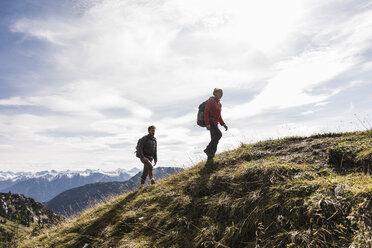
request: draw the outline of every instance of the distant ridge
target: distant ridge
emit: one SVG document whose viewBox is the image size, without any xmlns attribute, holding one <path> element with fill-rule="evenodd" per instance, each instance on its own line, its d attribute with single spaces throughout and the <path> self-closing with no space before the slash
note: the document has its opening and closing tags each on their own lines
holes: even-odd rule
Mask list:
<svg viewBox="0 0 372 248">
<path fill-rule="evenodd" d="M 54 170 L 50 171 L 43 171 L 34 173 L 28 172 L 20 172 L 16 173 L 6 172 L 0 172 L 0 177 L 3 181 L 0 180 L 0 192 L 8 193 L 7 192 L 22 194 L 28 197 L 34 198 L 37 202 L 47 202 L 63 191 L 91 183 L 101 182 L 122 181 L 128 180 L 140 170 L 136 168 L 134 168 L 129 171 L 122 169 L 118 169 L 115 171 L 89 170 L 81 171 L 70 171 L 72 170 L 58 172 Z"/>
<path fill-rule="evenodd" d="M 61 193 L 51 200 L 46 203 L 46 207 L 56 213 L 66 216 L 66 217 L 74 215 L 90 207 L 108 200 L 110 198 L 124 193 L 138 188 L 140 184 L 140 178 L 142 173 L 140 172 L 127 181 L 121 182 L 110 182 L 89 184 L 68 190 Z M 161 179 L 177 173 L 184 169 L 173 167 L 154 167 L 154 177 L 157 179 Z M 149 183 L 149 179 L 147 177 L 147 184 Z"/>
</svg>

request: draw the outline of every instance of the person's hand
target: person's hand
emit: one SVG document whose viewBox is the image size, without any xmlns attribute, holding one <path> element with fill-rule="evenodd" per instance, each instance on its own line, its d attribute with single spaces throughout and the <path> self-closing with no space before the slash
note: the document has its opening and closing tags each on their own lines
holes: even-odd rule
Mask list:
<svg viewBox="0 0 372 248">
<path fill-rule="evenodd" d="M 144 163 L 149 162 L 149 161 L 146 157 L 142 157 L 144 158 L 141 158 L 141 162 Z"/>
<path fill-rule="evenodd" d="M 208 125 L 206 126 L 207 130 L 210 130 L 212 128 L 210 127 L 212 126 Z"/>
<path fill-rule="evenodd" d="M 228 129 L 228 127 L 225 123 L 225 125 L 223 125 L 225 129 L 226 132 Z"/>
</svg>

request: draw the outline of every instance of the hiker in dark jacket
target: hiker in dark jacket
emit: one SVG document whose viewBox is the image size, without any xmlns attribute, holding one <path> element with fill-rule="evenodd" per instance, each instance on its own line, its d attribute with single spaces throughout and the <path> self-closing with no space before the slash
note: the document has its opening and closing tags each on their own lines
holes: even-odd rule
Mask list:
<svg viewBox="0 0 372 248">
<path fill-rule="evenodd" d="M 217 150 L 217 146 L 222 135 L 221 131 L 219 130 L 218 123 L 224 127 L 227 132 L 228 128 L 224 122 L 221 115 L 221 110 L 222 106 L 220 100 L 222 97 L 223 93 L 222 89 L 215 88 L 213 92 L 213 96 L 207 101 L 204 112 L 204 119 L 206 127 L 210 132 L 211 138 L 210 142 L 204 151 L 208 157 L 208 162 L 213 161 L 213 159 Z"/>
<path fill-rule="evenodd" d="M 153 166 L 155 166 L 157 162 L 157 141 L 155 137 L 154 138 L 156 126 L 151 126 L 149 127 L 148 128 L 148 135 L 144 136 L 140 141 L 138 147 L 138 154 L 141 161 L 144 165 L 143 174 L 142 172 L 141 180 L 141 184 L 140 188 L 144 187 L 145 181 L 148 175 L 151 181 L 151 184 L 155 184 L 155 182 L 153 174 Z M 152 164 L 152 161 L 154 161 L 154 164 Z"/>
</svg>

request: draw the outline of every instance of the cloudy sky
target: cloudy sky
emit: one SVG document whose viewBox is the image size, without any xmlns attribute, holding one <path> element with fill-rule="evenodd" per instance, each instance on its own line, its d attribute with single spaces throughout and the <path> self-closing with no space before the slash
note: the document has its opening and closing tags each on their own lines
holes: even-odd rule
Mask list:
<svg viewBox="0 0 372 248">
<path fill-rule="evenodd" d="M 210 96 L 215 87 L 224 89 L 222 116 L 229 127 L 219 145 L 219 151 L 233 149 L 243 143 L 286 136 L 369 129 L 372 124 L 372 1 L 364 0 L 281 0 L 246 1 L 242 0 L 105 0 L 2 0 L 0 7 L 0 171 L 27 171 L 81 169 L 103 169 L 130 168 L 141 165 L 134 155 L 136 140 L 147 133 L 147 127 L 152 124 L 157 126 L 160 166 L 189 166 L 206 158 L 202 151 L 209 141 L 209 133 L 196 125 L 197 106 Z"/>
</svg>

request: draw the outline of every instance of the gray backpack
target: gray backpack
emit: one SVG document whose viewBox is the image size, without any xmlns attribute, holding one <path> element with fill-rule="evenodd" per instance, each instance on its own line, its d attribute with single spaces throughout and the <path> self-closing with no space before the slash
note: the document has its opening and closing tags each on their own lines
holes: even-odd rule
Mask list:
<svg viewBox="0 0 372 248">
<path fill-rule="evenodd" d="M 147 138 L 146 137 L 145 135 L 144 137 L 143 137 L 139 139 L 138 140 L 136 147 L 136 152 L 135 150 L 136 157 L 140 158 L 138 151 L 139 150 L 139 146 L 142 140 Z"/>
<path fill-rule="evenodd" d="M 200 104 L 198 108 L 197 121 L 197 125 L 199 125 L 201 127 L 205 127 L 206 125 L 205 126 L 204 113 L 206 104 L 209 100 L 209 99 Z M 212 107 L 214 107 L 214 104 L 215 102 L 213 98 L 211 98 L 213 103 Z"/>
</svg>

